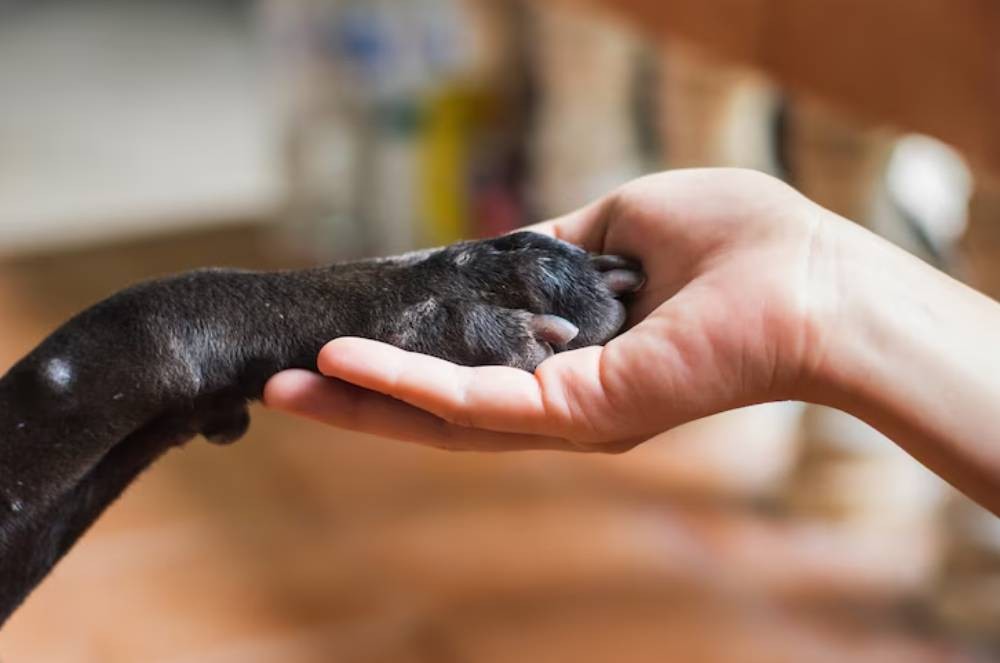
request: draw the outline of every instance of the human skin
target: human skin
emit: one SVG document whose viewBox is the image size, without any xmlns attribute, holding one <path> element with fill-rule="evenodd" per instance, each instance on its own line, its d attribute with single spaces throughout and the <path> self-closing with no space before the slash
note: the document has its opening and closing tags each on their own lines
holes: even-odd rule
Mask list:
<svg viewBox="0 0 1000 663">
<path fill-rule="evenodd" d="M 265 389 L 265 404 L 343 428 L 450 449 L 492 450 L 535 449 L 622 452 L 663 431 L 718 412 L 769 401 L 802 400 L 839 408 L 864 420 L 890 437 L 926 466 L 995 513 L 1000 513 L 1000 429 L 993 414 L 1000 398 L 1000 305 L 811 201 L 778 180 L 756 172 L 730 169 L 669 171 L 635 180 L 583 209 L 532 228 L 594 251 L 627 256 L 642 263 L 648 280 L 630 303 L 628 330 L 602 347 L 587 347 L 554 355 L 531 373 L 503 367 L 465 367 L 368 340 L 341 337 L 327 344 L 317 357 L 321 375 L 292 370 L 273 377 Z"/>
</svg>

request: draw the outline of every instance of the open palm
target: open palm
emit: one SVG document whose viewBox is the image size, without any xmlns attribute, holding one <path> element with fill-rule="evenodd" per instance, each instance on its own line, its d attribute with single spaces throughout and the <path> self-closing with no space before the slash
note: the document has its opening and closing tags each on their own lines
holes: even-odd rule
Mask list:
<svg viewBox="0 0 1000 663">
<path fill-rule="evenodd" d="M 266 403 L 341 427 L 449 448 L 494 449 L 554 448 L 619 452 L 680 423 L 752 403 L 795 397 L 805 389 L 811 367 L 822 354 L 823 334 L 815 313 L 834 301 L 836 293 L 817 292 L 816 271 L 831 269 L 824 253 L 825 227 L 812 203 L 779 181 L 752 171 L 707 169 L 669 172 L 638 179 L 582 210 L 532 228 L 601 253 L 624 255 L 642 262 L 648 281 L 631 301 L 628 330 L 603 347 L 588 347 L 556 355 L 540 365 L 534 374 L 505 367 L 464 367 L 371 341 L 346 337 L 329 342 L 318 358 L 319 371 L 336 381 L 299 370 L 274 376 L 265 393 Z"/>
</svg>

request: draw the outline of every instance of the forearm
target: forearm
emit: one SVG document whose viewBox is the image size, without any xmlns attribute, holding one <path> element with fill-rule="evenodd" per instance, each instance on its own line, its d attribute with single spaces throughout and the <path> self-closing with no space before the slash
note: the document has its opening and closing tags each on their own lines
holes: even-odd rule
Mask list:
<svg viewBox="0 0 1000 663">
<path fill-rule="evenodd" d="M 1000 305 L 854 225 L 838 221 L 830 224 L 836 237 L 829 275 L 838 292 L 828 293 L 833 300 L 826 349 L 817 368 L 821 386 L 814 399 L 838 407 L 872 424 L 936 473 L 991 510 L 1000 514 L 1000 342 Z"/>
</svg>

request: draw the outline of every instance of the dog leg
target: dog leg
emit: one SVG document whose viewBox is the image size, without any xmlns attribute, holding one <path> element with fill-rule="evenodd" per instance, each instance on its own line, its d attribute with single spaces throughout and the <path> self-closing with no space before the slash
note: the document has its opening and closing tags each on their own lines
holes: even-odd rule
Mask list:
<svg viewBox="0 0 1000 663">
<path fill-rule="evenodd" d="M 607 341 L 618 332 L 626 317 L 619 297 L 638 288 L 643 278 L 631 262 L 612 256 L 593 257 L 565 243 L 533 233 L 520 233 L 394 258 L 356 262 L 294 272 L 260 273 L 235 270 L 203 270 L 140 284 L 116 294 L 72 318 L 0 379 L 0 620 L 10 613 L 95 519 L 141 471 L 166 450 L 200 434 L 215 442 L 228 443 L 242 436 L 250 423 L 246 403 L 260 397 L 267 379 L 288 368 L 315 369 L 315 357 L 327 340 L 346 335 L 368 337 L 465 364 L 502 364 L 531 370 L 552 353 Z"/>
</svg>

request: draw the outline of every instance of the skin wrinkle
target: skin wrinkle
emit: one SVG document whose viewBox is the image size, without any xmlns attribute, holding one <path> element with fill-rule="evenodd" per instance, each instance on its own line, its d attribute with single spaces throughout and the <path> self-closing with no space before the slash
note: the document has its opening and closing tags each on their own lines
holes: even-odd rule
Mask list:
<svg viewBox="0 0 1000 663">
<path fill-rule="evenodd" d="M 778 387 L 781 382 L 779 382 L 780 365 L 779 358 L 780 350 L 773 344 L 768 346 L 770 352 L 768 353 L 767 360 L 770 364 L 771 368 L 768 379 L 768 383 L 766 389 L 767 393 L 775 394 L 779 393 Z"/>
<path fill-rule="evenodd" d="M 459 371 L 452 365 L 448 363 L 448 369 L 453 375 L 452 379 L 457 388 L 453 396 L 454 399 L 449 408 L 444 414 L 444 419 L 450 423 L 465 428 L 472 428 L 478 426 L 472 413 L 477 409 L 469 407 L 469 396 L 470 374 L 465 371 Z M 454 373 L 461 375 L 460 379 Z"/>
<path fill-rule="evenodd" d="M 591 230 L 592 238 L 587 248 L 595 253 L 602 254 L 606 252 L 607 242 L 614 220 L 619 218 L 618 210 L 623 208 L 624 195 L 622 187 L 599 204 L 597 211 L 597 222 Z M 596 235 L 596 242 L 592 237 Z"/>
<path fill-rule="evenodd" d="M 736 370 L 741 386 L 739 391 L 743 393 L 749 392 L 753 387 L 753 378 L 754 372 L 752 371 L 755 361 L 755 355 L 754 351 L 750 346 L 750 341 L 745 341 L 739 345 L 738 358 Z M 773 377 L 773 368 L 771 373 Z"/>
<path fill-rule="evenodd" d="M 656 345 L 657 349 L 669 356 L 664 358 L 663 364 L 665 368 L 663 374 L 667 379 L 667 391 L 671 396 L 671 404 L 674 409 L 686 410 L 697 409 L 690 403 L 682 403 L 681 394 L 691 393 L 691 389 L 683 385 L 697 384 L 699 373 L 699 361 L 694 358 L 704 354 L 703 348 L 691 347 L 704 342 L 698 329 L 693 333 L 682 328 L 690 323 L 675 315 L 665 319 L 650 321 L 650 325 L 662 325 L 663 329 L 654 333 L 666 342 Z"/>
<path fill-rule="evenodd" d="M 605 421 L 619 421 L 621 413 L 625 407 L 622 403 L 614 403 L 615 395 L 621 391 L 610 387 L 610 377 L 609 373 L 613 364 L 608 361 L 609 353 L 613 351 L 609 346 L 601 347 L 598 353 L 598 365 L 597 372 L 600 389 L 606 398 L 601 402 L 605 403 L 613 414 L 609 417 L 604 418 Z M 596 431 L 598 429 L 592 421 L 591 424 Z M 606 431 L 602 431 L 603 435 L 607 435 Z"/>
<path fill-rule="evenodd" d="M 591 412 L 587 402 L 586 393 L 582 399 L 578 396 L 569 399 L 570 406 L 575 412 L 573 419 L 576 423 L 571 441 L 576 449 L 586 451 L 594 451 L 601 443 L 605 442 L 603 426 L 598 425 L 595 413 Z M 601 358 L 604 354 L 605 347 L 598 347 L 591 353 L 595 358 L 591 360 L 596 367 L 594 371 L 597 375 L 597 385 L 602 393 L 603 398 L 608 393 L 601 374 L 602 364 Z M 578 389 L 587 385 L 569 381 L 569 387 Z M 599 405 L 603 406 L 605 402 L 602 398 Z"/>
<path fill-rule="evenodd" d="M 534 424 L 551 421 L 562 422 L 554 427 L 558 430 L 563 429 L 572 429 L 574 421 L 569 400 L 564 389 L 556 386 L 562 384 L 557 374 L 546 369 L 544 362 L 534 374 L 534 383 L 536 387 L 536 393 L 527 400 L 533 403 L 538 403 L 541 407 L 539 415 L 542 420 Z"/>
<path fill-rule="evenodd" d="M 806 358 L 811 354 L 822 356 L 824 350 L 818 336 L 823 336 L 808 322 L 815 318 L 814 309 L 815 303 L 809 293 L 818 293 L 820 280 L 816 278 L 817 261 L 822 252 L 819 247 L 823 243 L 824 225 L 821 219 L 812 213 L 813 206 L 806 206 L 810 213 L 804 215 L 804 223 L 808 239 L 802 252 L 801 265 L 798 271 L 799 277 L 796 281 L 797 287 L 793 288 L 794 310 L 790 317 L 807 321 L 801 327 L 798 337 L 793 339 L 796 344 L 795 352 L 801 359 L 793 364 L 797 367 L 796 374 L 790 375 L 784 382 L 794 385 L 804 384 L 806 377 L 816 364 Z M 779 394 L 778 359 L 772 358 L 774 368 L 769 386 L 769 392 Z"/>
</svg>

